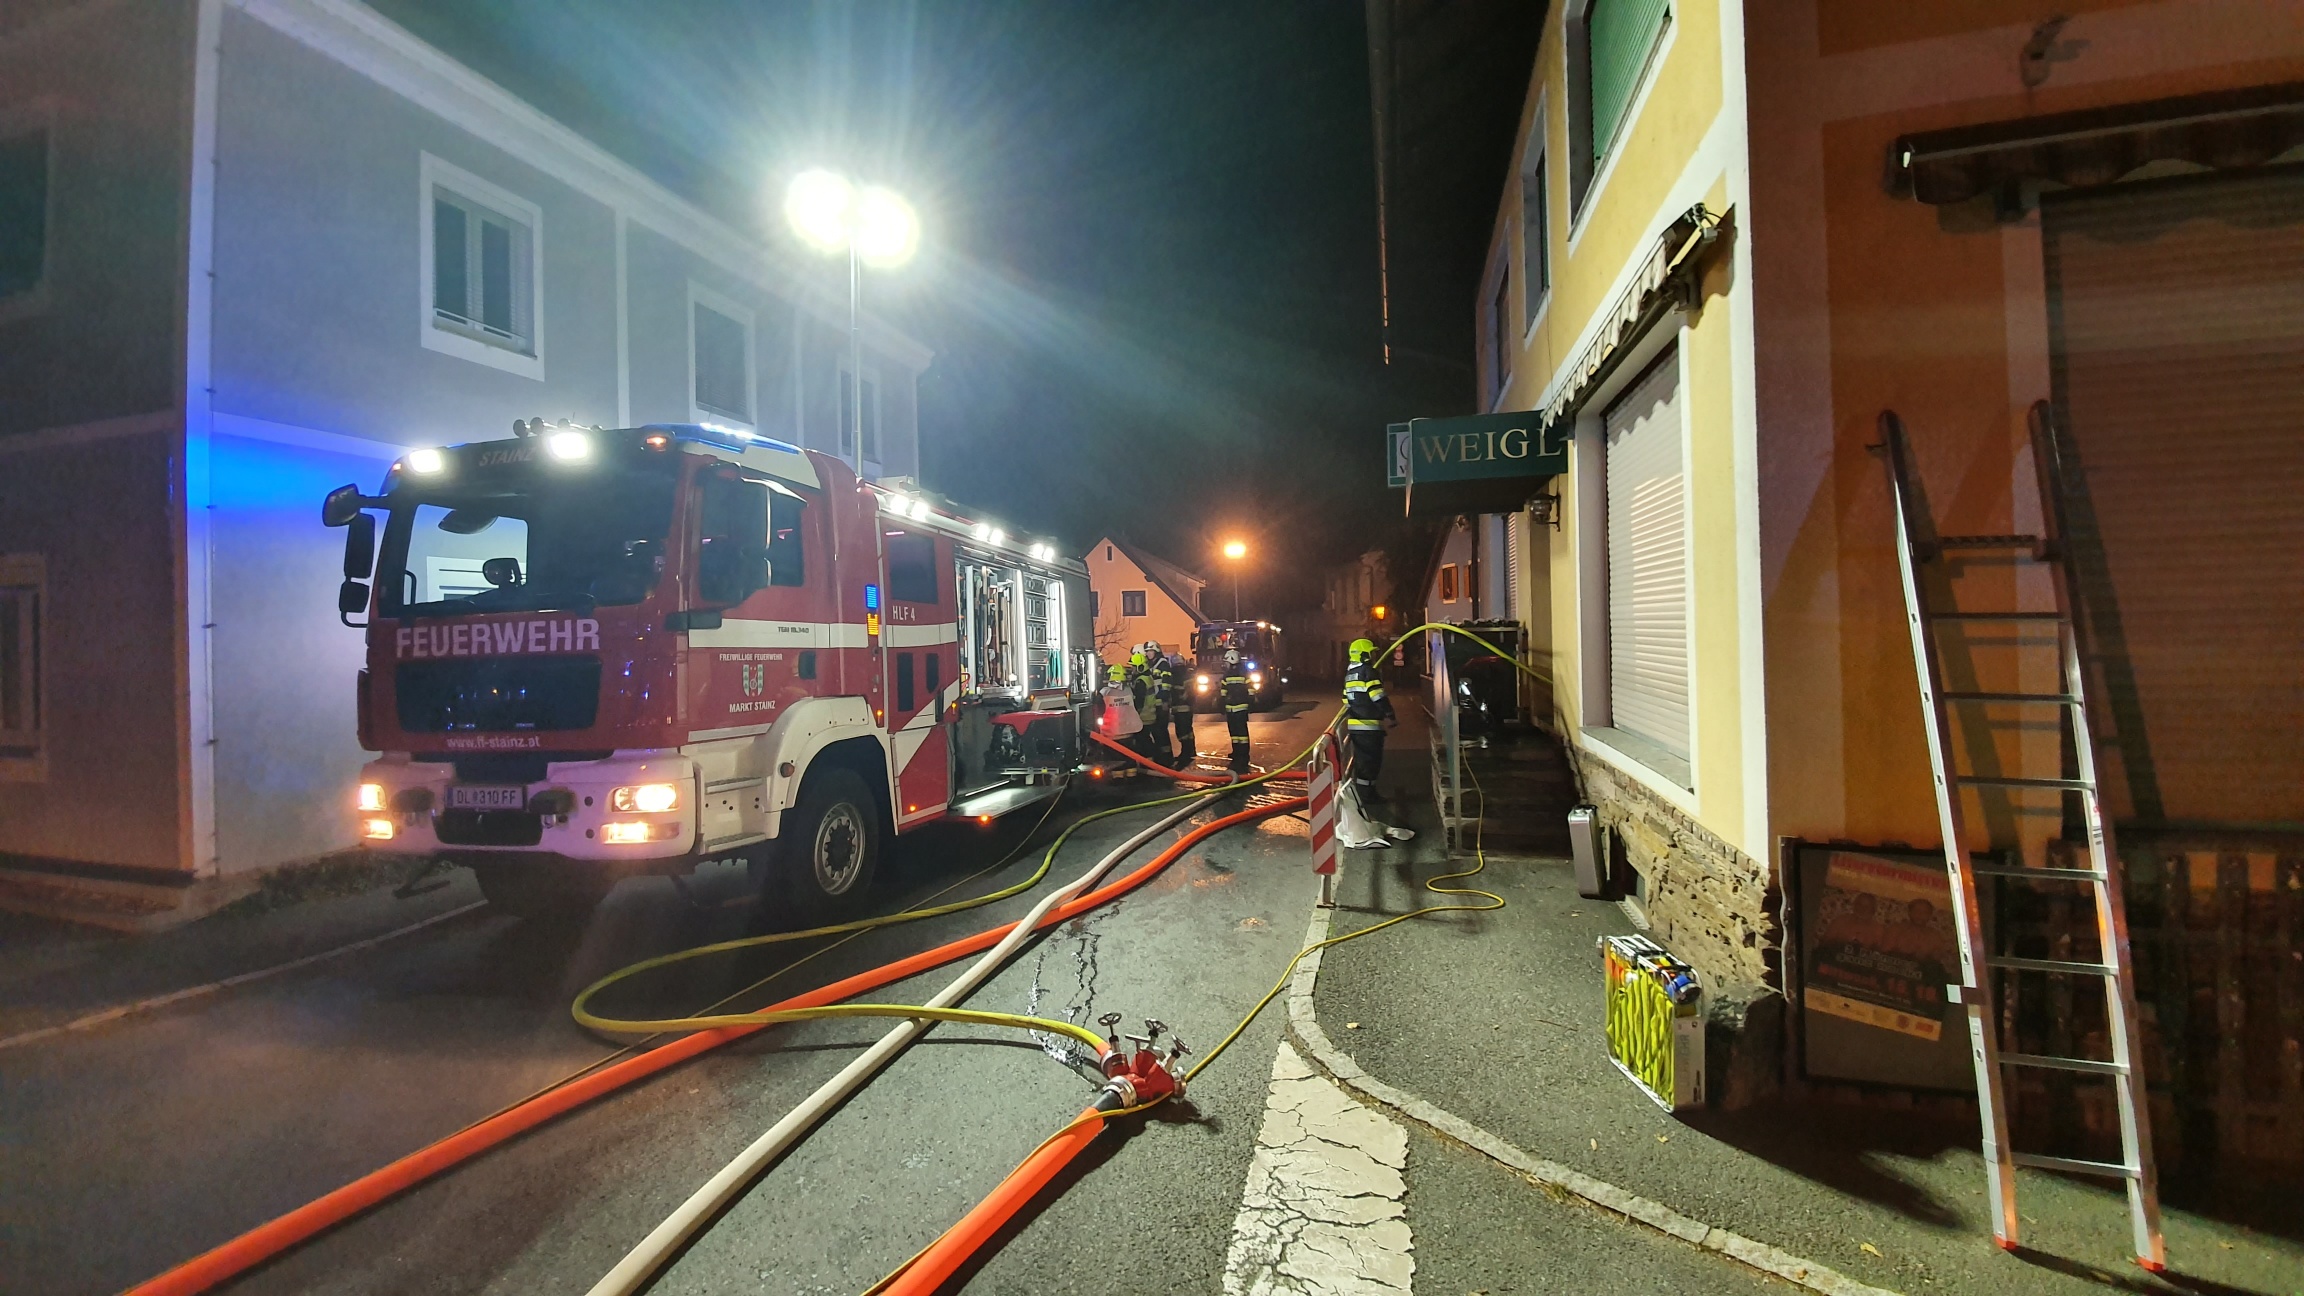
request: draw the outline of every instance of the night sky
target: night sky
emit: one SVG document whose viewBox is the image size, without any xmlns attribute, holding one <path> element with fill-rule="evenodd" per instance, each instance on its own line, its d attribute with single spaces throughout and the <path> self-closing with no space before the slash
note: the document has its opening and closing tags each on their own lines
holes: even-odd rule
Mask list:
<svg viewBox="0 0 2304 1296">
<path fill-rule="evenodd" d="M 1462 335 L 1423 339 L 1413 363 L 1383 365 L 1368 53 L 1358 0 L 1244 4 L 1091 2 L 743 3 L 738 0 L 374 0 L 379 9 L 695 201 L 791 247 L 775 203 L 792 172 L 823 164 L 906 193 L 924 217 L 923 255 L 901 271 L 867 274 L 867 302 L 938 352 L 919 389 L 927 486 L 1033 532 L 1055 532 L 1077 553 L 1108 529 L 1211 575 L 1220 539 L 1243 536 L 1255 550 L 1246 588 L 1273 612 L 1315 600 L 1312 568 L 1379 543 L 1397 522 L 1398 496 L 1382 486 L 1382 426 L 1392 419 L 1463 412 L 1471 402 L 1469 282 L 1462 287 Z M 1492 214 L 1497 181 L 1475 180 Z M 823 262 L 829 285 L 846 267 Z"/>
</svg>

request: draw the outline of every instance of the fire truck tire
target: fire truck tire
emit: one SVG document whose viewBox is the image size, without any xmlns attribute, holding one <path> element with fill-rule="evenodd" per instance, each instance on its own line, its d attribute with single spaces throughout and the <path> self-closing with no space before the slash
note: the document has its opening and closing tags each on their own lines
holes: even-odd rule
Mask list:
<svg viewBox="0 0 2304 1296">
<path fill-rule="evenodd" d="M 868 898 L 882 845 L 883 831 L 878 804 L 863 780 L 850 770 L 836 768 L 816 770 L 805 780 L 798 802 L 785 817 L 766 876 L 760 880 L 764 897 L 780 888 L 793 908 L 809 916 L 838 917 L 858 910 Z"/>
<path fill-rule="evenodd" d="M 594 870 L 548 861 L 517 859 L 496 861 L 473 861 L 472 866 L 480 891 L 494 909 L 523 918 L 568 920 L 586 917 L 613 887 L 613 880 Z"/>
</svg>

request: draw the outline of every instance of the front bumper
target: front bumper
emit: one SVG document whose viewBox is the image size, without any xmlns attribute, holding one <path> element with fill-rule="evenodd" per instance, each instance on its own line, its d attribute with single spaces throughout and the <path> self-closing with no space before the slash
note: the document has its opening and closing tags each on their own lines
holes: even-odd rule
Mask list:
<svg viewBox="0 0 2304 1296">
<path fill-rule="evenodd" d="M 521 809 L 461 810 L 451 807 L 450 791 L 458 783 L 451 763 L 412 760 L 396 753 L 365 764 L 359 781 L 380 787 L 383 809 L 355 811 L 355 831 L 363 847 L 409 854 L 549 854 L 577 860 L 633 863 L 683 860 L 695 851 L 699 792 L 695 762 L 672 751 L 620 751 L 602 760 L 551 762 L 542 781 L 524 785 Z M 619 812 L 610 806 L 613 790 L 642 783 L 671 783 L 681 791 L 673 809 L 657 813 Z M 614 840 L 611 831 L 627 837 L 645 834 L 645 840 Z"/>
</svg>

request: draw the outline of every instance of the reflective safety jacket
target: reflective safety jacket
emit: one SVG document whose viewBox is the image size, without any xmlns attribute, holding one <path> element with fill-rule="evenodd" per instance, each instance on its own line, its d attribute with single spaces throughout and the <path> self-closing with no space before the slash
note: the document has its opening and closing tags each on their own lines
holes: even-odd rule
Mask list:
<svg viewBox="0 0 2304 1296">
<path fill-rule="evenodd" d="M 1104 708 L 1102 725 L 1106 738 L 1121 739 L 1134 735 L 1142 730 L 1137 708 L 1127 686 L 1121 683 L 1109 683 L 1100 692 Z"/>
<path fill-rule="evenodd" d="M 1148 663 L 1137 672 L 1132 682 L 1133 693 L 1141 723 L 1146 726 L 1158 724 L 1164 705 L 1159 669 L 1155 664 Z"/>
<path fill-rule="evenodd" d="M 1224 710 L 1228 713 L 1244 713 L 1251 710 L 1252 696 L 1248 679 L 1244 669 L 1239 666 L 1229 666 L 1222 680 L 1222 695 Z"/>
<path fill-rule="evenodd" d="M 1380 731 L 1395 715 L 1374 663 L 1361 663 L 1348 670 L 1343 692 L 1346 708 L 1346 728 L 1352 731 Z"/>
<path fill-rule="evenodd" d="M 1181 714 L 1191 714 L 1194 710 L 1194 690 L 1192 686 L 1192 671 L 1187 663 L 1179 656 L 1170 656 L 1165 662 L 1168 684 L 1168 700 L 1172 711 Z"/>
</svg>

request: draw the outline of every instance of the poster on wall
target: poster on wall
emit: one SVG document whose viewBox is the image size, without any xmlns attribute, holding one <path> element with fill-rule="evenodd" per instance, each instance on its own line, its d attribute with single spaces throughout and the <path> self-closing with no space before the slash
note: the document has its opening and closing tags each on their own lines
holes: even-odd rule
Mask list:
<svg viewBox="0 0 2304 1296">
<path fill-rule="evenodd" d="M 1805 1070 L 1813 1078 L 1846 1079 L 1924 1088 L 1973 1090 L 1965 1017 L 1948 1001 L 1947 986 L 1958 977 L 1959 960 L 1949 881 L 1941 858 L 1932 853 L 1802 845 L 1797 848 L 1800 949 L 1800 1003 Z"/>
</svg>

